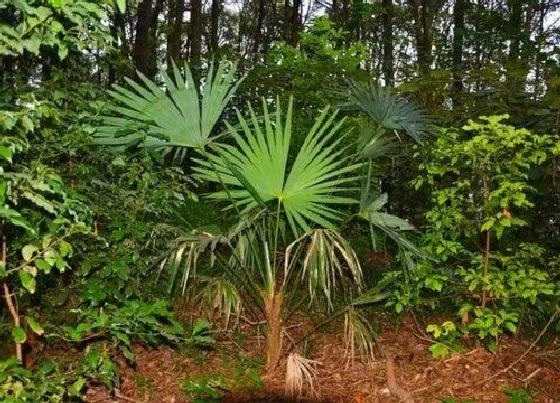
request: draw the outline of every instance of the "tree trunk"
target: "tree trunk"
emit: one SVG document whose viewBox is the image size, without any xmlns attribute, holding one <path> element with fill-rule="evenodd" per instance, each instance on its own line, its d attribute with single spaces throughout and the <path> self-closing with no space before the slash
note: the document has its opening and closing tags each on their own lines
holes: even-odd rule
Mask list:
<svg viewBox="0 0 560 403">
<path fill-rule="evenodd" d="M 222 6 L 220 0 L 212 0 L 211 7 L 211 22 L 210 43 L 210 47 L 212 52 L 214 53 L 218 50 L 219 46 L 219 27 L 220 15 Z"/>
<path fill-rule="evenodd" d="M 510 16 L 508 24 L 508 33 L 511 41 L 510 45 L 509 54 L 509 61 L 515 63 L 519 59 L 520 51 L 521 39 L 522 25 L 521 27 L 522 17 L 522 7 L 521 0 L 509 0 L 508 2 L 510 10 Z"/>
<path fill-rule="evenodd" d="M 154 11 L 153 6 L 153 0 L 143 0 L 138 6 L 135 40 L 133 55 L 133 61 L 136 68 L 142 73 L 151 78 L 155 77 L 155 68 L 153 67 L 155 64 L 155 55 L 150 54 L 152 47 L 150 44 L 150 30 Z"/>
<path fill-rule="evenodd" d="M 294 0 L 292 11 L 291 20 L 291 28 L 290 39 L 289 43 L 294 46 L 298 44 L 299 38 L 299 34 L 301 23 L 301 12 L 302 0 Z"/>
<path fill-rule="evenodd" d="M 486 283 L 488 276 L 489 265 L 490 251 L 490 242 L 491 236 L 490 231 L 486 231 L 485 238 L 484 252 L 483 271 L 483 278 Z M 490 187 L 488 178 L 484 177 L 483 180 L 483 195 L 485 204 L 488 202 L 490 193 Z M 487 293 L 486 289 L 483 289 L 481 304 L 483 308 L 486 306 L 487 298 Z M 485 287 L 485 283 L 483 286 Z"/>
<path fill-rule="evenodd" d="M 291 11 L 290 0 L 284 0 L 284 18 L 282 30 L 283 38 L 281 38 L 285 41 L 289 43 L 290 41 L 290 37 L 291 31 L 290 26 L 291 18 L 290 20 Z"/>
<path fill-rule="evenodd" d="M 257 22 L 255 32 L 254 41 L 254 45 L 253 49 L 254 53 L 258 53 L 261 41 L 261 36 L 263 35 L 263 31 L 265 11 L 265 0 L 258 0 Z"/>
<path fill-rule="evenodd" d="M 3 286 L 4 297 L 10 314 L 14 323 L 14 327 L 16 328 L 20 327 L 20 318 L 16 306 L 13 301 L 13 296 L 8 286 L 7 282 L 4 281 Z M 6 235 L 2 235 L 1 256 L 1 261 L 4 268 L 6 268 L 7 262 L 7 239 Z M 23 347 L 22 343 L 17 343 L 16 341 L 15 346 L 16 352 L 16 356 L 19 362 L 23 363 Z"/>
<path fill-rule="evenodd" d="M 486 231 L 485 238 L 484 256 L 483 269 L 483 279 L 486 281 L 488 277 L 489 264 L 490 252 L 490 245 L 491 235 L 490 231 Z M 483 308 L 486 307 L 487 299 L 487 293 L 486 289 L 483 289 L 481 304 Z"/>
<path fill-rule="evenodd" d="M 414 19 L 414 33 L 416 45 L 419 78 L 429 79 L 431 75 L 431 70 L 433 59 L 432 51 L 433 41 L 432 30 L 435 16 L 443 3 L 443 0 L 410 0 L 410 5 L 412 12 L 412 16 Z M 420 95 L 420 102 L 423 107 L 429 110 L 435 109 L 434 92 L 429 88 L 432 86 L 425 86 Z"/>
<path fill-rule="evenodd" d="M 392 87 L 394 83 L 393 56 L 393 31 L 392 33 L 393 7 L 392 0 L 383 0 L 382 4 L 384 8 L 383 21 L 383 71 L 386 85 Z"/>
<path fill-rule="evenodd" d="M 544 31 L 544 23 L 546 12 L 546 0 L 541 0 L 539 4 L 539 15 L 538 24 L 537 39 L 538 37 L 536 53 L 537 55 L 535 63 L 535 89 L 534 96 L 535 100 L 539 98 L 543 91 L 542 75 L 541 64 L 541 59 L 540 55 L 542 50 L 542 40 L 539 39 L 542 38 Z"/>
<path fill-rule="evenodd" d="M 200 62 L 202 49 L 202 4 L 201 0 L 191 0 L 191 7 L 190 30 L 190 34 L 189 38 L 190 44 L 190 60 L 196 64 Z"/>
<path fill-rule="evenodd" d="M 282 352 L 283 330 L 282 310 L 283 296 L 281 293 L 275 293 L 271 296 L 267 295 L 264 297 L 266 321 L 267 321 L 266 348 L 265 372 L 269 374 L 273 372 L 277 366 Z"/>
<path fill-rule="evenodd" d="M 110 27 L 110 31 L 114 41 L 117 45 L 116 54 L 120 53 L 120 57 L 127 58 L 129 55 L 128 44 L 126 36 L 124 15 L 117 7 L 115 10 L 113 22 Z M 122 76 L 125 72 L 122 67 L 115 66 L 114 63 L 109 63 L 108 68 L 108 86 L 110 86 L 117 81 L 118 76 Z"/>
<path fill-rule="evenodd" d="M 183 17 L 185 9 L 185 0 L 169 0 L 169 14 L 168 23 L 170 31 L 167 40 L 167 63 L 170 68 L 172 60 L 176 63 L 182 60 L 182 44 L 183 22 Z"/>
<path fill-rule="evenodd" d="M 452 50 L 453 76 L 453 108 L 457 109 L 460 97 L 463 90 L 463 83 L 462 79 L 463 71 L 463 48 L 465 24 L 464 23 L 465 11 L 467 4 L 467 0 L 456 0 L 455 2 L 453 18 L 454 26 Z"/>
</svg>

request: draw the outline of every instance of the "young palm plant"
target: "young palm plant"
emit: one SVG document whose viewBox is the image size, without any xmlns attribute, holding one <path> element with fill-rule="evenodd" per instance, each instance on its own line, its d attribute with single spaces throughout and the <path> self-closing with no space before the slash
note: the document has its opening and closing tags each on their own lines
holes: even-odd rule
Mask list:
<svg viewBox="0 0 560 403">
<path fill-rule="evenodd" d="M 227 271 L 236 273 L 231 279 L 239 289 L 239 293 L 248 295 L 254 306 L 265 318 L 267 323 L 266 346 L 266 366 L 268 371 L 274 370 L 282 352 L 283 323 L 295 307 L 307 302 L 314 302 L 319 295 L 332 307 L 334 290 L 344 284 L 347 298 L 351 297 L 351 290 L 359 291 L 362 285 L 362 275 L 358 258 L 348 243 L 336 230 L 344 215 L 340 207 L 358 202 L 347 195 L 360 179 L 356 173 L 361 164 L 353 163 L 351 154 L 341 144 L 346 134 L 339 135 L 345 119 L 337 119 L 337 112 L 324 111 L 317 119 L 291 163 L 289 159 L 292 131 L 292 100 L 284 117 L 278 101 L 273 121 L 266 104 L 263 100 L 263 123 L 259 119 L 249 105 L 249 121 L 238 112 L 240 132 L 228 124 L 229 133 L 236 144 L 215 146 L 212 152 L 197 160 L 198 166 L 194 168 L 199 178 L 222 185 L 221 190 L 209 195 L 211 199 L 228 201 L 230 207 L 242 217 L 252 214 L 256 218 L 244 227 L 230 243 L 231 251 Z M 299 290 L 301 282 L 306 284 L 307 292 L 303 295 Z"/>
<path fill-rule="evenodd" d="M 127 144 L 132 141 L 139 145 L 174 150 L 182 157 L 189 148 L 198 152 L 193 169 L 198 179 L 217 185 L 219 189 L 206 197 L 224 204 L 229 213 L 237 216 L 237 223 L 225 234 L 217 229 L 189 230 L 179 237 L 161 264 L 160 273 L 167 269 L 170 293 L 178 289 L 184 294 L 190 293 L 209 315 L 217 311 L 224 313 L 224 325 L 235 324 L 242 310 L 252 317 L 266 321 L 266 369 L 271 372 L 276 366 L 282 353 L 285 320 L 303 306 L 316 307 L 322 300 L 330 313 L 341 299 L 348 304 L 347 316 L 356 317 L 354 307 L 380 298 L 368 294 L 357 299 L 362 289 L 362 272 L 358 258 L 339 230 L 353 218 L 362 219 L 398 238 L 398 231 L 412 228 L 405 221 L 380 211 L 386 200 L 382 197 L 373 199 L 368 192 L 358 200 L 360 184 L 368 167 L 362 154 L 364 148 L 349 141 L 343 118 L 327 108 L 318 117 L 301 145 L 296 150 L 292 140 L 292 100 L 284 114 L 277 100 L 275 113 L 269 113 L 267 102 L 263 100 L 262 116 L 258 117 L 250 105 L 247 118 L 237 111 L 238 122 L 235 126 L 227 125 L 228 142 L 219 143 L 211 135 L 220 116 L 238 85 L 233 82 L 234 67 L 226 73 L 226 64 L 222 62 L 215 73 L 209 72 L 201 94 L 195 87 L 187 65 L 182 76 L 174 65 L 174 82 L 162 71 L 165 90 L 140 75 L 143 85 L 128 81 L 133 91 L 118 86 L 111 94 L 119 104 L 112 109 L 118 116 L 108 116 L 98 135 L 98 142 L 114 145 Z M 347 321 L 347 333 L 357 340 L 367 340 L 366 350 L 371 352 L 371 338 L 364 336 L 368 326 L 354 326 L 362 319 Z M 208 256 L 214 269 L 212 277 L 195 276 L 197 263 Z M 349 216 L 352 206 L 360 206 L 359 210 Z M 334 296 L 337 289 L 341 298 Z"/>
</svg>

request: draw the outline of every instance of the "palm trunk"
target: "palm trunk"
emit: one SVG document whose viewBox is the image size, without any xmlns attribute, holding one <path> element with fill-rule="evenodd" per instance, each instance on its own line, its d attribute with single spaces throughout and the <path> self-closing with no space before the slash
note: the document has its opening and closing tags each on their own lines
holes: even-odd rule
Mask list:
<svg viewBox="0 0 560 403">
<path fill-rule="evenodd" d="M 271 295 L 265 295 L 264 299 L 265 307 L 265 312 L 267 324 L 266 343 L 266 352 L 265 371 L 268 375 L 273 372 L 277 366 L 282 352 L 283 330 L 282 310 L 283 298 L 283 293 L 274 293 Z"/>
</svg>

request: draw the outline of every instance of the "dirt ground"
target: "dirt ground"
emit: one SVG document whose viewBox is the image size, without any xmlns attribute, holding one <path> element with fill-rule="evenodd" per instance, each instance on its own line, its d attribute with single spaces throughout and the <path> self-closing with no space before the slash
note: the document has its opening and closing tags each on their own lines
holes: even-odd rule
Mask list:
<svg viewBox="0 0 560 403">
<path fill-rule="evenodd" d="M 441 361 L 433 359 L 427 348 L 429 343 L 410 317 L 397 326 L 386 326 L 380 336 L 381 345 L 393 357 L 395 378 L 398 386 L 410 393 L 414 402 L 560 402 L 560 339 L 552 340 L 543 351 L 537 346 L 509 371 L 493 376 L 523 355 L 529 347 L 531 341 L 521 341 L 512 337 L 502 339 L 497 352 L 493 354 L 481 348 L 475 348 Z M 285 361 L 281 363 L 276 375 L 269 378 L 261 378 L 263 338 L 248 326 L 245 336 L 236 340 L 227 338 L 218 342 L 214 349 L 207 351 L 191 348 L 185 352 L 166 348 L 151 350 L 138 346 L 135 350 L 137 362 L 135 368 L 122 367 L 122 380 L 118 394 L 111 395 L 101 387 L 89 388 L 88 402 L 216 402 L 293 402 L 284 393 Z M 343 335 L 334 323 L 314 336 L 308 356 L 318 362 L 314 396 L 309 392 L 303 401 L 332 402 L 397 402 L 402 401 L 387 388 L 386 361 L 379 356 L 372 364 L 362 364 L 358 359 L 349 364 L 345 355 Z M 208 384 L 215 395 L 206 393 Z M 531 397 L 527 401 L 527 390 Z"/>
</svg>

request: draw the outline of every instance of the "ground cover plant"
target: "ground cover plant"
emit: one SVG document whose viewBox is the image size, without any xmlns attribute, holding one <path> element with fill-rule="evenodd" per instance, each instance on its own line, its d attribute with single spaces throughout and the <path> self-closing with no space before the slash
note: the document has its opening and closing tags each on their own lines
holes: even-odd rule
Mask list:
<svg viewBox="0 0 560 403">
<path fill-rule="evenodd" d="M 241 2 L 166 0 L 0 0 L 0 340 L 0 400 L 10 402 L 106 401 L 484 401 L 553 401 L 558 396 L 560 309 L 558 80 L 556 4 L 549 2 L 384 1 L 380 2 Z"/>
</svg>

